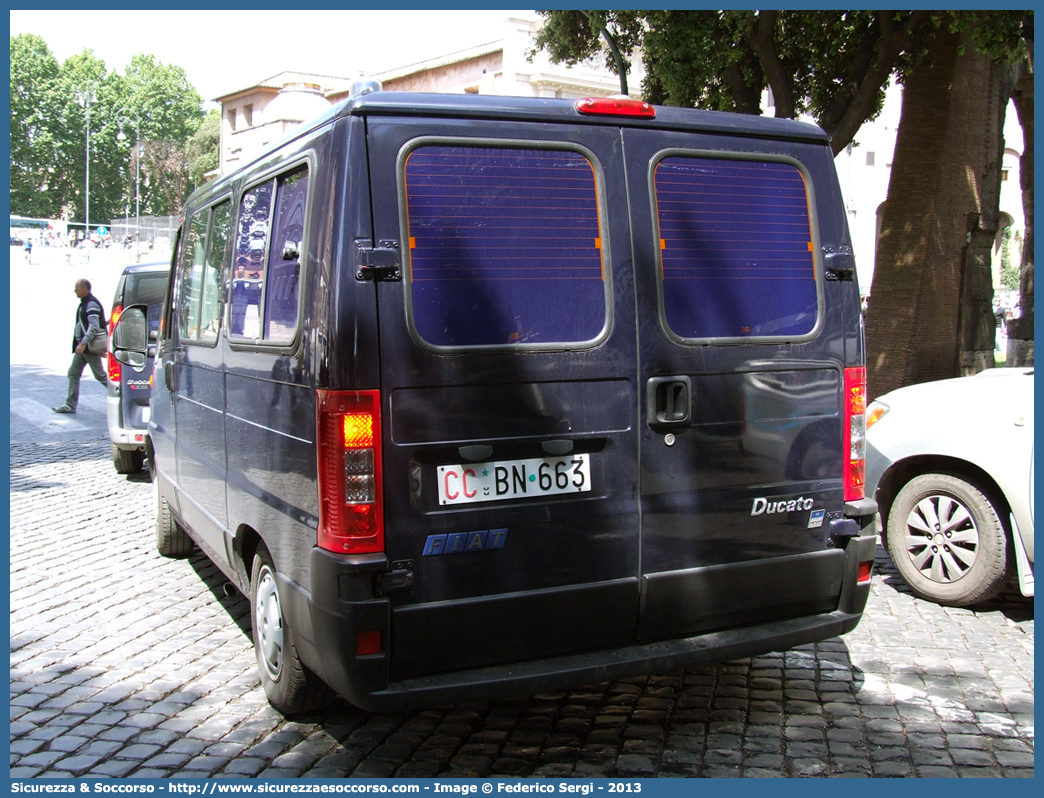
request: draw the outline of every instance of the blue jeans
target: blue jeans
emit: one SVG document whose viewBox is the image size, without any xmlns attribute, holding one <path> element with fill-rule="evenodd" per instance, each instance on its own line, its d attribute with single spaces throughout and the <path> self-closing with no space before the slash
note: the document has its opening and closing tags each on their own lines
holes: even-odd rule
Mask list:
<svg viewBox="0 0 1044 798">
<path fill-rule="evenodd" d="M 82 354 L 74 353 L 71 366 L 68 371 L 69 385 L 66 405 L 75 411 L 78 403 L 80 380 L 85 366 L 89 365 L 95 378 L 103 385 L 107 385 L 107 376 L 102 361 L 103 355 L 86 352 Z"/>
</svg>

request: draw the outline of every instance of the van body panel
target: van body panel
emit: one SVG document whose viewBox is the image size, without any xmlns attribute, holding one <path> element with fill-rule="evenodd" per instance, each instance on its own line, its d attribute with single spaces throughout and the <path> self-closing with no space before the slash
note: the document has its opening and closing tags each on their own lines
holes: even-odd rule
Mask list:
<svg viewBox="0 0 1044 798">
<path fill-rule="evenodd" d="M 181 432 L 177 439 L 177 452 L 179 485 L 183 494 L 181 506 L 186 521 L 204 537 L 207 551 L 228 560 L 223 533 L 227 523 L 225 487 L 226 467 L 225 451 L 224 378 L 221 368 L 220 353 L 213 348 L 184 347 L 182 354 L 173 367 L 178 371 L 175 410 Z"/>
<path fill-rule="evenodd" d="M 604 583 L 538 590 L 406 606 L 398 609 L 394 616 L 392 647 L 396 652 L 390 677 L 394 681 L 453 670 L 553 656 L 578 650 L 596 650 L 627 645 L 633 634 L 632 622 L 637 612 L 637 587 L 633 578 Z M 606 616 L 628 621 L 614 627 L 607 627 Z M 498 641 L 496 659 L 491 661 L 489 641 Z M 447 657 L 447 641 L 452 641 L 452 657 Z M 510 626 L 511 636 L 503 636 L 502 628 Z"/>
<path fill-rule="evenodd" d="M 630 641 L 637 622 L 638 530 L 635 315 L 628 238 L 610 232 L 628 229 L 619 130 L 487 122 L 480 131 L 463 120 L 369 118 L 370 175 L 375 186 L 397 185 L 398 192 L 374 191 L 375 238 L 423 243 L 423 234 L 406 228 L 409 184 L 404 184 L 405 163 L 430 149 L 451 148 L 477 158 L 522 155 L 519 172 L 535 174 L 546 157 L 589 162 L 581 179 L 592 178 L 602 259 L 604 322 L 582 331 L 575 342 L 548 341 L 526 349 L 509 345 L 437 347 L 419 338 L 409 294 L 420 284 L 410 282 L 419 270 L 404 250 L 404 280 L 377 284 L 381 323 L 382 389 L 386 397 L 385 500 L 386 550 L 391 561 L 412 561 L 412 595 L 393 597 L 394 671 L 416 675 L 421 663 L 443 670 L 454 660 L 434 664 L 429 637 L 412 632 L 420 625 L 437 630 L 442 649 L 457 651 L 473 666 L 502 662 L 526 650 L 559 654 Z M 477 464 L 542 458 L 551 439 L 570 442 L 572 453 L 591 457 L 591 490 L 576 494 L 439 506 L 439 466 L 468 465 L 462 447 L 489 447 L 489 454 Z M 441 554 L 429 547 L 431 538 L 504 529 L 502 548 Z M 537 596 L 552 596 L 559 618 L 583 618 L 584 634 L 565 635 L 545 611 L 533 616 L 533 606 L 548 607 Z M 498 622 L 486 628 L 485 645 L 476 645 L 472 623 L 449 622 L 449 618 L 483 617 L 481 607 Z M 553 246 L 552 239 L 534 230 L 537 249 Z M 612 612 L 590 612 L 600 595 Z M 419 489 L 410 490 L 410 468 L 419 473 Z M 460 617 L 448 607 L 463 601 Z M 504 196 L 515 191 L 505 177 Z M 574 142 L 584 141 L 579 155 Z"/>
<path fill-rule="evenodd" d="M 643 609 L 638 639 L 683 635 L 742 622 L 744 617 L 786 617 L 837 605 L 838 579 L 818 576 L 801 556 L 826 549 L 827 518 L 843 516 L 841 388 L 846 359 L 839 309 L 828 301 L 821 252 L 844 243 L 835 219 L 819 214 L 819 194 L 830 196 L 834 165 L 821 157 L 826 148 L 801 142 L 629 130 L 623 131 L 633 214 L 640 370 L 639 383 L 648 389 L 640 410 Z M 808 213 L 803 236 L 794 242 L 794 265 L 779 261 L 776 249 L 767 253 L 746 239 L 763 235 L 788 246 L 793 209 L 775 206 L 787 192 L 793 192 L 795 210 Z M 670 293 L 689 287 L 692 302 L 712 317 L 725 307 L 712 337 L 700 327 L 677 329 L 679 314 L 670 314 Z M 790 564 L 791 573 L 809 570 L 809 576 L 782 581 L 775 594 L 757 588 L 763 560 Z M 690 414 L 676 421 L 663 417 L 660 395 L 664 384 L 686 395 Z M 723 614 L 706 587 L 716 573 L 731 573 L 729 594 L 737 614 Z M 776 293 L 799 288 L 790 320 L 777 320 Z M 699 252 L 681 269 L 668 256 L 688 246 Z M 667 176 L 661 173 L 668 165 L 683 177 Z M 716 270 L 701 267 L 709 258 Z M 763 228 L 750 226 L 763 217 Z"/>
<path fill-rule="evenodd" d="M 823 639 L 854 628 L 866 599 L 876 531 L 873 503 L 844 501 L 845 373 L 865 363 L 851 250 L 828 139 L 818 128 L 789 121 L 657 107 L 655 120 L 582 116 L 572 103 L 554 100 L 380 93 L 350 100 L 188 202 L 185 225 L 226 197 L 231 200 L 231 240 L 222 270 L 221 329 L 212 346 L 180 341 L 177 328 L 160 341 L 152 400 L 157 472 L 176 516 L 226 573 L 248 592 L 252 554 L 262 544 L 274 561 L 283 614 L 303 663 L 354 704 L 379 711 L 470 697 L 496 697 L 697 665 Z M 323 476 L 354 486 L 359 462 L 345 417 L 343 459 L 324 457 L 324 447 L 342 442 L 317 419 L 329 396 L 378 396 L 380 547 L 359 553 L 325 550 Z M 187 296 L 193 272 L 175 270 L 174 307 Z"/>
</svg>

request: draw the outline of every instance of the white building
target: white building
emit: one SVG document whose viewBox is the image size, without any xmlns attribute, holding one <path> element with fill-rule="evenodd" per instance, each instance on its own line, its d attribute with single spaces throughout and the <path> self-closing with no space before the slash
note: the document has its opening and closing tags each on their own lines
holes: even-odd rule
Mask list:
<svg viewBox="0 0 1044 798">
<path fill-rule="evenodd" d="M 588 96 L 608 96 L 620 92 L 619 78 L 600 66 L 589 64 L 572 67 L 553 65 L 545 54 L 541 53 L 528 60 L 534 35 L 540 24 L 536 19 L 504 19 L 501 37 L 489 42 L 366 77 L 380 80 L 384 90 L 543 97 L 577 99 Z M 305 121 L 313 118 L 347 97 L 352 83 L 359 78 L 327 76 L 295 72 L 284 72 L 215 99 L 222 107 L 220 172 L 232 170 Z M 633 74 L 628 78 L 632 96 L 638 96 L 641 74 Z"/>
</svg>

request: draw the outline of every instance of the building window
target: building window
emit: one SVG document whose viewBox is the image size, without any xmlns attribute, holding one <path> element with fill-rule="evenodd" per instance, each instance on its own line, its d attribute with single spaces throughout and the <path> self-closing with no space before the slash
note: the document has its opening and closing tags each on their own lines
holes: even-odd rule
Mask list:
<svg viewBox="0 0 1044 798">
<path fill-rule="evenodd" d="M 1003 169 L 1002 172 L 1001 178 L 1002 182 L 1004 182 L 1008 181 L 1009 177 L 1009 170 L 1007 169 Z"/>
<path fill-rule="evenodd" d="M 871 151 L 866 153 L 866 165 L 870 167 L 875 166 L 875 153 Z"/>
<path fill-rule="evenodd" d="M 236 129 L 236 117 L 237 113 L 236 109 L 232 109 L 227 112 L 227 117 L 230 129 L 234 133 Z"/>
<path fill-rule="evenodd" d="M 252 104 L 248 104 L 243 107 L 243 112 L 245 127 L 250 127 L 253 125 L 252 116 L 253 108 Z"/>
</svg>

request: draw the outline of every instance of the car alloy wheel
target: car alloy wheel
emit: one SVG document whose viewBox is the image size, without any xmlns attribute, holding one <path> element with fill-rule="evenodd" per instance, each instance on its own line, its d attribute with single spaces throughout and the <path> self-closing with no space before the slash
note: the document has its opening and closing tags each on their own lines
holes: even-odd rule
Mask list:
<svg viewBox="0 0 1044 798">
<path fill-rule="evenodd" d="M 888 548 L 899 574 L 918 596 L 947 605 L 967 606 L 987 600 L 1001 590 L 1010 579 L 1014 557 L 1008 554 L 1009 542 L 1002 520 L 1003 511 L 998 511 L 991 493 L 954 474 L 923 474 L 908 481 L 897 494 L 888 514 L 886 538 Z"/>
<path fill-rule="evenodd" d="M 936 494 L 925 497 L 914 506 L 907 518 L 906 552 L 916 568 L 925 576 L 935 582 L 948 583 L 964 577 L 973 565 L 977 557 L 979 546 L 979 534 L 974 519 L 968 509 L 951 496 Z"/>
</svg>

